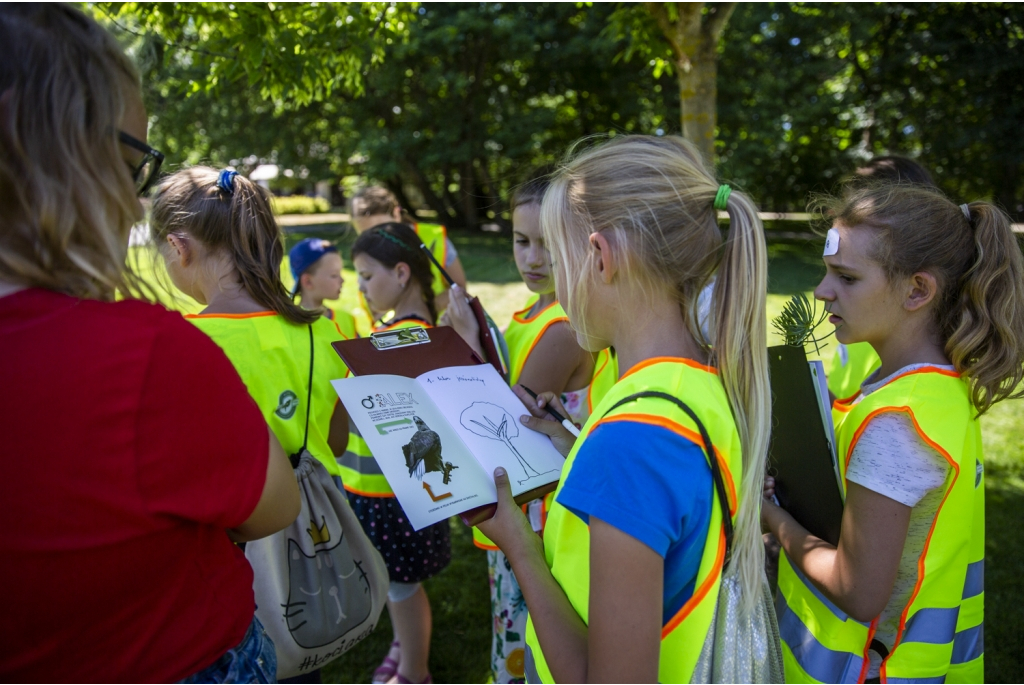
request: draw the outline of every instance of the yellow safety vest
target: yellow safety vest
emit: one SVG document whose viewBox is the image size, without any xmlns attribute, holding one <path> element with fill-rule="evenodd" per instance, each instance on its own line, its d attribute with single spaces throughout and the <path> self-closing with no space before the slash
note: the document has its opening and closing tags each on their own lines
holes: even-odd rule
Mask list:
<svg viewBox="0 0 1024 685">
<path fill-rule="evenodd" d="M 274 311 L 247 314 L 193 314 L 185 317 L 202 330 L 222 349 L 233 365 L 287 454 L 298 452 L 303 443 L 308 392 L 310 343 L 307 327 L 291 323 Z M 312 324 L 314 338 L 314 371 L 307 448 L 332 475 L 340 475 L 340 469 L 327 441 L 332 416 L 339 399 L 330 382 L 348 376 L 350 371 L 329 343 L 345 338 L 338 327 L 325 317 L 321 317 Z"/>
<path fill-rule="evenodd" d="M 511 386 L 517 383 L 528 358 L 531 353 L 550 326 L 562 321 L 568 322 L 568 318 L 560 304 L 556 301 L 529 317 L 529 312 L 539 297 L 534 295 L 529 298 L 526 308 L 515 313 L 504 334 L 509 351 L 510 365 L 509 381 Z M 617 380 L 617 364 L 606 349 L 601 352 L 596 360 L 595 373 L 588 394 L 588 415 L 596 403 L 591 396 L 595 389 L 595 383 L 601 381 L 602 387 L 601 398 Z M 498 550 L 497 546 L 474 526 L 473 531 L 473 542 L 478 548 L 493 551 Z M 544 499 L 541 513 L 542 529 L 553 500 L 553 493 L 549 493 Z"/>
<path fill-rule="evenodd" d="M 620 400 L 642 391 L 660 391 L 678 398 L 693 408 L 704 424 L 712 441 L 728 494 L 733 518 L 738 504 L 737 485 L 742 480 L 742 459 L 740 442 L 725 391 L 715 369 L 682 358 L 653 358 L 629 370 L 603 399 L 584 427 L 562 470 L 562 479 L 547 521 L 544 542 L 545 557 L 553 575 L 584 622 L 588 622 L 590 562 L 589 526 L 557 502 L 557 495 L 571 470 L 577 453 L 591 431 L 602 423 L 629 421 L 665 427 L 703 448 L 703 442 L 696 424 L 675 404 L 662 399 L 640 398 L 604 414 Z M 713 488 L 710 523 L 693 595 L 662 628 L 658 681 L 670 683 L 689 682 L 709 630 L 717 602 L 726 547 L 721 505 Z M 530 617 L 527 624 L 527 677 L 529 682 L 554 682 Z"/>
<path fill-rule="evenodd" d="M 970 401 L 968 385 L 954 372 L 931 366 L 904 373 L 856 403 L 836 401 L 833 408 L 844 489 L 846 469 L 854 448 L 869 421 L 880 413 L 899 411 L 909 415 L 920 437 L 947 460 L 951 467 L 944 486 L 945 493 L 918 564 L 918 579 L 908 605 L 903 609 L 894 647 L 882 663 L 879 680 L 892 683 L 983 682 L 984 524 L 984 482 L 981 431 Z M 878 620 L 867 623 L 855 621 L 827 599 L 783 554 L 780 559 L 779 584 L 776 607 L 781 636 L 787 682 L 863 683 L 869 668 L 869 650 Z"/>
<path fill-rule="evenodd" d="M 861 384 L 872 372 L 880 367 L 881 361 L 871 344 L 863 342 L 845 345 L 835 353 L 826 374 L 829 389 L 836 398 L 845 400 L 855 397 L 860 391 Z"/>
<path fill-rule="evenodd" d="M 599 352 L 595 360 L 595 369 L 588 394 L 588 413 L 593 415 L 594 407 L 599 405 L 604 397 L 619 380 L 619 370 L 617 358 L 612 348 L 606 348 Z"/>
<path fill-rule="evenodd" d="M 330 320 L 334 322 L 345 339 L 354 339 L 360 337 L 357 332 L 355 318 L 349 313 L 344 311 L 327 308 L 324 315 Z"/>
<path fill-rule="evenodd" d="M 347 451 L 338 459 L 343 485 L 347 492 L 366 497 L 396 497 L 393 492 L 371 451 L 355 425 L 350 418 L 349 427 L 349 438 Z M 419 320 L 407 319 L 393 324 L 375 328 L 375 332 L 420 326 L 430 328 L 430 324 Z"/>
</svg>

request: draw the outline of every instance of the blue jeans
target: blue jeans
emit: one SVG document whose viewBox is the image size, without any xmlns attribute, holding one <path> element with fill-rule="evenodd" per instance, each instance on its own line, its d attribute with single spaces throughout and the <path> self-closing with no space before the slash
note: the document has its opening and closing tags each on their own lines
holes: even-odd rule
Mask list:
<svg viewBox="0 0 1024 685">
<path fill-rule="evenodd" d="M 200 683 L 276 683 L 277 659 L 273 643 L 258 619 L 254 615 L 253 620 L 242 641 L 235 647 L 229 650 L 209 667 L 180 681 L 187 684 Z"/>
</svg>

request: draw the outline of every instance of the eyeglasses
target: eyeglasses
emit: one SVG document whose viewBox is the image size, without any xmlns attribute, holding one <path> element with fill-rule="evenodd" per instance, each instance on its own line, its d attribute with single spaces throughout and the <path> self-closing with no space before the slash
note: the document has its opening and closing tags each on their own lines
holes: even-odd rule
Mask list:
<svg viewBox="0 0 1024 685">
<path fill-rule="evenodd" d="M 129 164 L 138 195 L 143 195 L 152 185 L 158 177 L 160 168 L 165 158 L 164 154 L 120 130 L 119 135 L 120 142 L 143 153 L 143 159 L 136 165 Z"/>
</svg>

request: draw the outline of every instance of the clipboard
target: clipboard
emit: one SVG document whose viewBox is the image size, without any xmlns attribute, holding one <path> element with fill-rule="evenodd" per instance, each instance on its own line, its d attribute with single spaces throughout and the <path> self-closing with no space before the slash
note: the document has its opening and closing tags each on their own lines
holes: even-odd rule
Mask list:
<svg viewBox="0 0 1024 685">
<path fill-rule="evenodd" d="M 775 492 L 780 505 L 811 533 L 833 545 L 838 545 L 844 506 L 843 496 L 837 478 L 835 458 L 830 440 L 831 428 L 825 423 L 815 386 L 815 378 L 802 347 L 781 345 L 768 348 L 772 404 L 772 426 L 769 450 L 769 473 L 776 478 Z"/>
<path fill-rule="evenodd" d="M 438 326 L 433 328 L 413 327 L 396 329 L 374 333 L 370 337 L 335 341 L 330 344 L 355 376 L 379 374 L 386 374 L 415 378 L 427 372 L 447 367 L 486 364 L 451 326 Z M 496 510 L 496 504 L 489 504 L 460 513 L 459 517 L 467 526 L 474 526 L 491 518 Z M 517 495 L 515 499 L 518 506 L 543 497 L 557 487 L 558 480 Z"/>
</svg>

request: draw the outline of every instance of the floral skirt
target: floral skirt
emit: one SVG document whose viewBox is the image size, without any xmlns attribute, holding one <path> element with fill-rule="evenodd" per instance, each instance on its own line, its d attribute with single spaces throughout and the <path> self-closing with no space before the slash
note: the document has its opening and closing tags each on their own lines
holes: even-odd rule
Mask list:
<svg viewBox="0 0 1024 685">
<path fill-rule="evenodd" d="M 510 563 L 501 551 L 487 551 L 489 574 L 493 628 L 491 666 L 494 683 L 525 683 L 525 634 L 527 618 L 527 607 L 520 587 L 512 571 Z"/>
</svg>

